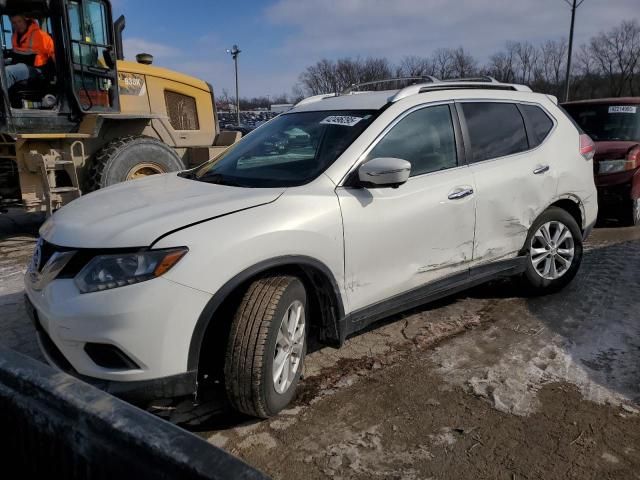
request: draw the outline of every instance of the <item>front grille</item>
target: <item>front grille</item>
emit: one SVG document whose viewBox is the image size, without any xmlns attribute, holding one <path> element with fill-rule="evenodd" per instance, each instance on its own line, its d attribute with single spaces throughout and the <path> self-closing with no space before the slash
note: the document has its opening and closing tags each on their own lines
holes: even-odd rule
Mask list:
<svg viewBox="0 0 640 480">
<path fill-rule="evenodd" d="M 42 239 L 40 249 L 40 260 L 39 271 L 41 272 L 43 268 L 48 262 L 55 253 L 64 250 L 60 247 L 58 247 L 43 240 Z"/>
<path fill-rule="evenodd" d="M 196 102 L 194 98 L 189 96 L 169 91 L 165 91 L 165 96 L 166 106 L 171 125 L 176 130 L 198 130 L 200 129 Z"/>
<path fill-rule="evenodd" d="M 42 240 L 41 241 L 41 253 L 40 272 L 54 254 L 63 252 L 76 251 L 75 255 L 71 258 L 56 278 L 60 279 L 62 278 L 66 279 L 73 278 L 88 264 L 90 260 L 99 255 L 105 255 L 129 252 L 139 250 L 135 248 L 131 249 L 79 249 L 67 247 L 61 247 Z"/>
</svg>

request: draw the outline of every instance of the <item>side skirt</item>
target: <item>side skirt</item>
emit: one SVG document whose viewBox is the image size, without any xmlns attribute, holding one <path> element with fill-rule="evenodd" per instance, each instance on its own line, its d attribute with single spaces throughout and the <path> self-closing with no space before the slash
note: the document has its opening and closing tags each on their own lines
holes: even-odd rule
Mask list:
<svg viewBox="0 0 640 480">
<path fill-rule="evenodd" d="M 527 257 L 520 256 L 515 258 L 496 262 L 476 267 L 471 269 L 422 286 L 405 293 L 397 295 L 386 300 L 358 310 L 351 313 L 344 318 L 341 344 L 346 337 L 363 329 L 377 321 L 390 316 L 457 293 L 498 278 L 508 277 L 523 273 L 526 268 Z"/>
</svg>

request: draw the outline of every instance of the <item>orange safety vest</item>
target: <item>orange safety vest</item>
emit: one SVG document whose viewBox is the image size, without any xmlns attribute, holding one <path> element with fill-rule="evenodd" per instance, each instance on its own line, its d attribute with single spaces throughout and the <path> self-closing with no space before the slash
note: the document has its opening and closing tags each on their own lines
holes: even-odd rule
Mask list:
<svg viewBox="0 0 640 480">
<path fill-rule="evenodd" d="M 42 30 L 36 21 L 32 21 L 28 29 L 19 41 L 17 33 L 13 33 L 12 42 L 14 52 L 25 55 L 36 55 L 34 66 L 41 67 L 47 64 L 50 59 L 54 59 L 54 42 L 50 35 Z"/>
</svg>

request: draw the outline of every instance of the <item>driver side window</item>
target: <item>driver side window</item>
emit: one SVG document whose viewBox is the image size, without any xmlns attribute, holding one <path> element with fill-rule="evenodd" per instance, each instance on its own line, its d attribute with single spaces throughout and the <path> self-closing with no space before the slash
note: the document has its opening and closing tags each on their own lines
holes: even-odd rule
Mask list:
<svg viewBox="0 0 640 480">
<path fill-rule="evenodd" d="M 457 156 L 454 129 L 449 105 L 439 105 L 431 107 L 426 107 L 409 114 L 397 123 L 375 146 L 367 156 L 367 160 L 382 157 L 390 157 L 399 158 L 410 162 L 412 166 L 411 175 L 412 177 L 455 167 L 457 166 Z"/>
</svg>

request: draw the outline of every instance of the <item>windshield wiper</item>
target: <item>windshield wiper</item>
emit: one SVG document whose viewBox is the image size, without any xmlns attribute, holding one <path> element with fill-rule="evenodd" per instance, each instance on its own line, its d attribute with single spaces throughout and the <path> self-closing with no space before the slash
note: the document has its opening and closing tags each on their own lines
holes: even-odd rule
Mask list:
<svg viewBox="0 0 640 480">
<path fill-rule="evenodd" d="M 196 174 L 194 170 L 185 170 L 187 171 L 182 171 L 178 173 L 178 176 L 187 179 L 194 179 L 196 178 Z"/>
<path fill-rule="evenodd" d="M 229 186 L 242 187 L 247 187 L 242 184 L 230 179 L 230 178 L 218 173 L 213 174 L 207 174 L 199 178 L 200 181 L 207 183 Z"/>
</svg>

